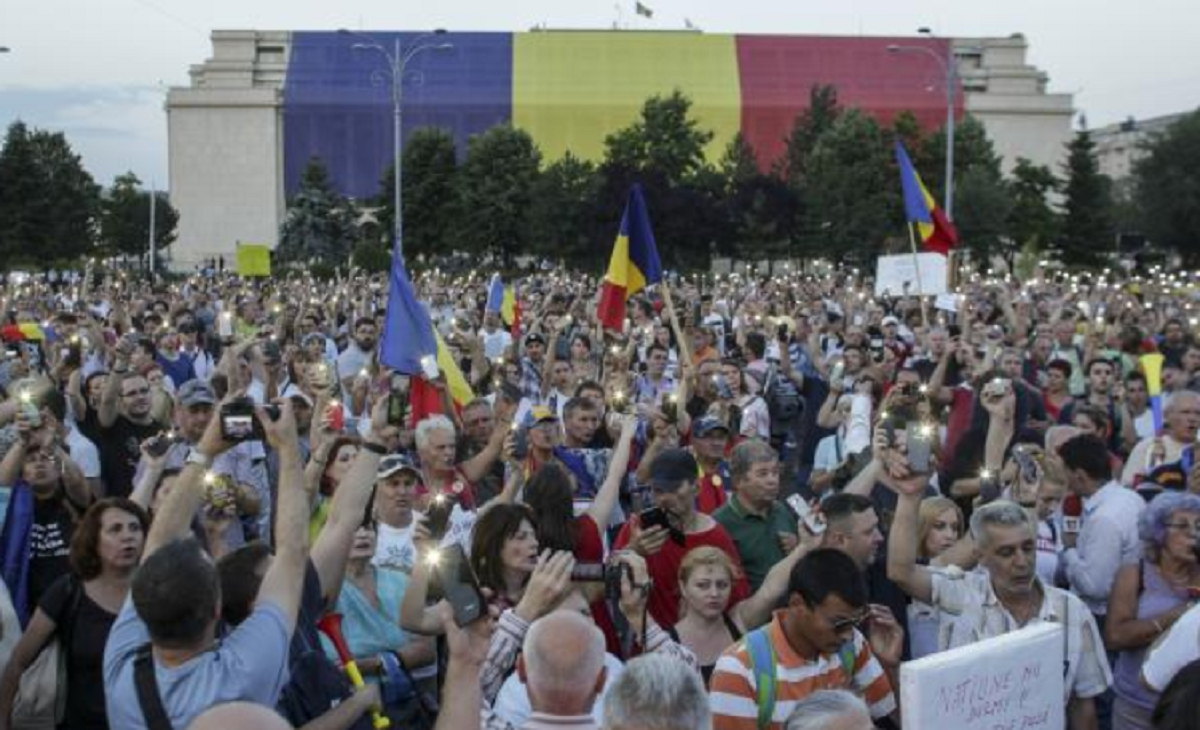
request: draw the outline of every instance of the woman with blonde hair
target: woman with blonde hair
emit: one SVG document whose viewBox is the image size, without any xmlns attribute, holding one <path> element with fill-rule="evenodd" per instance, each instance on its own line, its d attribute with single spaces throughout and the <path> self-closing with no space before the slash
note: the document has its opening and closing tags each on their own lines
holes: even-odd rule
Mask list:
<svg viewBox="0 0 1200 730">
<path fill-rule="evenodd" d="M 817 540 L 802 531 L 802 541 L 794 550 L 771 568 L 758 591 L 726 612 L 731 591 L 738 576 L 738 568 L 726 552 L 713 546 L 698 546 L 686 554 L 680 566 L 679 575 L 681 597 L 680 620 L 667 631 L 676 642 L 686 647 L 695 654 L 706 684 L 718 659 L 725 650 L 747 632 L 765 624 L 770 620 L 772 610 L 785 596 L 791 570 L 801 557 L 816 545 Z"/>
<path fill-rule="evenodd" d="M 952 563 L 949 559 L 949 550 L 962 539 L 966 529 L 966 524 L 962 510 L 954 500 L 939 495 L 922 500 L 919 510 L 918 535 L 918 559 L 922 564 L 938 567 L 946 567 Z M 914 599 L 908 606 L 908 625 L 912 658 L 918 658 L 937 652 L 940 621 L 940 612 L 935 608 Z"/>
</svg>

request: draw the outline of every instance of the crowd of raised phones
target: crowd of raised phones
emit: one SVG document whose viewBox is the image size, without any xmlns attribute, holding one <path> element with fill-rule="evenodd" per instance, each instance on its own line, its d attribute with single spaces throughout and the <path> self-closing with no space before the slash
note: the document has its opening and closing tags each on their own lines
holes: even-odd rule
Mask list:
<svg viewBox="0 0 1200 730">
<path fill-rule="evenodd" d="M 1194 467 L 1200 412 L 1199 278 L 1189 274 L 1037 271 L 1029 278 L 971 275 L 949 297 L 890 297 L 853 269 L 776 275 L 678 276 L 629 302 L 622 332 L 597 324 L 599 281 L 575 272 L 548 270 L 516 277 L 517 322 L 488 308 L 488 275 L 428 270 L 415 283 L 445 352 L 415 373 L 392 372 L 380 346 L 416 335 L 388 327 L 386 277 L 356 272 L 319 282 L 305 274 L 249 279 L 214 270 L 167 282 L 93 270 L 4 280 L 0 412 L 0 729 L 605 728 L 612 730 L 861 730 L 901 726 L 900 665 L 1048 621 L 1062 625 L 1063 717 L 1071 730 L 1200 727 L 1200 563 L 1200 470 Z"/>
</svg>

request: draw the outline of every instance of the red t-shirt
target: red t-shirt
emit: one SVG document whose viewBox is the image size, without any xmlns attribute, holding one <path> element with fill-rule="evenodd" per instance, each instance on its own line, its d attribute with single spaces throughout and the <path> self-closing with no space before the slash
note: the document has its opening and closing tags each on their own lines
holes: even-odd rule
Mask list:
<svg viewBox="0 0 1200 730">
<path fill-rule="evenodd" d="M 718 474 L 705 474 L 698 482 L 698 491 L 696 499 L 696 508 L 700 512 L 711 515 L 728 501 L 723 478 Z"/>
<path fill-rule="evenodd" d="M 702 546 L 711 546 L 719 548 L 731 557 L 740 575 L 734 584 L 727 610 L 749 596 L 751 592 L 740 563 L 740 556 L 732 539 L 721 525 L 714 523 L 711 528 L 702 532 L 686 535 L 685 544 L 681 546 L 668 539 L 657 553 L 646 558 L 647 567 L 653 582 L 648 611 L 661 628 L 669 628 L 678 622 L 681 597 L 678 576 L 681 563 L 689 550 Z M 615 549 L 622 549 L 628 545 L 632 536 L 631 527 L 637 518 L 633 517 L 622 529 L 616 540 Z"/>
<path fill-rule="evenodd" d="M 437 489 L 431 489 L 427 486 L 421 484 L 417 490 L 417 495 L 424 504 L 426 495 L 440 493 L 456 498 L 464 510 L 476 510 L 476 505 L 473 486 L 467 479 L 460 467 L 455 466 L 454 475 L 452 479 L 440 485 L 435 485 Z"/>
</svg>

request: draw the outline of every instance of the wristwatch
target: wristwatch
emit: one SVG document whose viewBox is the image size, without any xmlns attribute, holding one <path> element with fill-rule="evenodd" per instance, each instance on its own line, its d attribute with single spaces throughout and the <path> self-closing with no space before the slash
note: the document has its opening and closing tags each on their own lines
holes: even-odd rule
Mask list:
<svg viewBox="0 0 1200 730">
<path fill-rule="evenodd" d="M 202 468 L 207 469 L 211 466 L 212 458 L 206 455 L 194 448 L 192 448 L 189 452 L 185 460 L 185 464 L 199 464 Z"/>
</svg>

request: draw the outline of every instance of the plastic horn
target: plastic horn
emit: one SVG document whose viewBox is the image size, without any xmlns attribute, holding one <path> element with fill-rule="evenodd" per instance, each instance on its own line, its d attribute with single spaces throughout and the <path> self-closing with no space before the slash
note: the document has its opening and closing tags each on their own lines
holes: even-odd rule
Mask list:
<svg viewBox="0 0 1200 730">
<path fill-rule="evenodd" d="M 334 646 L 343 664 L 345 671 L 355 688 L 362 688 L 365 683 L 341 631 L 342 615 L 330 612 L 317 621 L 317 628 L 327 636 Z M 382 712 L 382 707 L 373 707 L 371 711 L 374 729 L 379 730 L 390 727 L 390 720 Z"/>
</svg>

